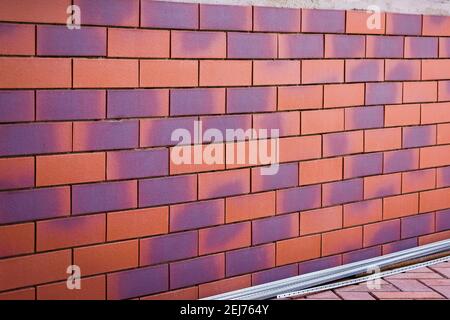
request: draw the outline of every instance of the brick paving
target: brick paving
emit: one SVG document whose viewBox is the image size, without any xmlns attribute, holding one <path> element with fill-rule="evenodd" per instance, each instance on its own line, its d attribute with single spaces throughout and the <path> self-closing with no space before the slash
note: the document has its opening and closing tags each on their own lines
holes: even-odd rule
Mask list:
<svg viewBox="0 0 450 320">
<path fill-rule="evenodd" d="M 338 288 L 301 297 L 292 297 L 296 300 L 398 300 L 424 300 L 435 299 L 443 300 L 450 299 L 450 261 L 409 271 L 380 279 L 379 287 L 375 289 L 365 283 L 362 283 Z"/>
</svg>

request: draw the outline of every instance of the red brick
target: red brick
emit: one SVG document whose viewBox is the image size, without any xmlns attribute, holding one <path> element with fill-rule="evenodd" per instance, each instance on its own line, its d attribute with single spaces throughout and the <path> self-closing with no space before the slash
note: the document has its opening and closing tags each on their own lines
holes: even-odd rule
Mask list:
<svg viewBox="0 0 450 320">
<path fill-rule="evenodd" d="M 420 153 L 420 168 L 425 168 L 443 166 L 450 164 L 450 145 L 445 145 L 443 146 L 437 146 L 421 148 Z"/>
<path fill-rule="evenodd" d="M 139 82 L 138 77 L 138 61 L 129 59 L 74 59 L 73 64 L 73 86 L 77 88 L 127 87 L 137 87 Z"/>
<path fill-rule="evenodd" d="M 108 31 L 108 56 L 113 57 L 125 57 L 160 58 L 167 58 L 171 55 L 169 51 L 170 45 L 170 31 L 154 30 L 146 30 L 110 28 Z"/>
<path fill-rule="evenodd" d="M 346 32 L 349 33 L 372 34 L 385 34 L 386 17 L 385 13 L 379 13 L 370 11 L 370 7 L 367 11 L 347 11 L 346 20 Z M 380 24 L 378 29 L 376 24 L 372 26 L 372 23 L 378 22 L 378 16 Z M 369 28 L 368 25 L 369 25 L 374 28 Z"/>
<path fill-rule="evenodd" d="M 321 242 L 320 235 L 311 235 L 313 236 L 308 236 L 296 238 L 280 241 L 276 243 L 276 265 L 278 266 L 312 259 L 320 257 L 320 248 Z"/>
<path fill-rule="evenodd" d="M 446 124 L 448 123 L 444 124 L 439 124 L 437 127 L 437 143 L 440 144 L 446 144 L 450 143 L 450 124 Z"/>
<path fill-rule="evenodd" d="M 421 107 L 421 124 L 428 124 L 437 123 L 450 122 L 450 102 L 444 102 L 446 103 L 441 103 L 423 104 Z"/>
<path fill-rule="evenodd" d="M 79 217 L 74 217 L 59 219 L 55 219 L 39 222 L 38 221 L 36 229 L 37 237 L 37 243 L 36 245 L 37 251 L 44 251 L 78 246 L 103 242 L 105 241 L 106 225 L 106 219 L 104 214 L 100 214 L 96 215 L 92 215 Z"/>
<path fill-rule="evenodd" d="M 241 289 L 246 288 L 251 286 L 251 275 L 243 275 L 237 277 L 229 278 L 208 283 L 199 285 L 198 289 L 199 291 L 199 298 L 203 298 L 212 296 Z"/>
<path fill-rule="evenodd" d="M 239 170 L 223 171 L 219 172 L 203 173 L 199 175 L 198 180 L 199 187 L 198 194 L 199 199 L 203 199 L 233 195 L 244 194 L 250 192 L 250 173 L 249 169 L 241 169 Z"/>
<path fill-rule="evenodd" d="M 198 287 L 188 287 L 190 288 L 185 288 L 177 290 L 170 291 L 162 293 L 149 296 L 141 297 L 140 300 L 196 300 L 199 298 L 198 293 Z"/>
<path fill-rule="evenodd" d="M 344 81 L 344 60 L 304 60 L 302 63 L 302 72 L 301 83 L 305 84 L 312 83 L 338 83 Z"/>
<path fill-rule="evenodd" d="M 365 131 L 365 142 L 364 150 L 367 152 L 389 150 L 401 148 L 402 141 L 402 137 L 401 128 L 386 128 L 384 129 L 374 129 Z"/>
<path fill-rule="evenodd" d="M 322 255 L 324 256 L 336 254 L 354 250 L 362 248 L 362 227 L 353 227 L 355 228 L 350 228 L 328 232 L 322 235 Z"/>
<path fill-rule="evenodd" d="M 105 300 L 106 296 L 106 282 L 104 274 L 99 276 L 92 277 L 86 278 L 82 278 L 81 283 L 81 289 L 71 290 L 67 288 L 67 283 L 66 281 L 40 286 L 37 289 L 37 300 Z"/>
<path fill-rule="evenodd" d="M 226 58 L 226 32 L 208 32 L 186 31 L 172 31 L 171 36 L 171 58 Z"/>
<path fill-rule="evenodd" d="M 300 112 L 292 111 L 294 112 L 280 112 L 260 114 L 253 114 L 253 129 L 260 130 L 266 129 L 268 132 L 268 136 L 270 136 L 270 129 L 279 129 L 279 136 L 292 136 L 300 134 Z"/>
<path fill-rule="evenodd" d="M 2 172 L 0 179 L 0 190 L 13 189 L 19 188 L 34 187 L 34 175 L 35 177 L 34 161 L 33 157 L 22 157 L 20 158 L 8 158 L 0 159 L 0 172 Z"/>
<path fill-rule="evenodd" d="M 34 238 L 35 240 L 34 223 L 27 223 L 25 224 L 19 224 L 3 226 L 0 226 L 0 257 L 5 257 L 24 254 L 33 253 L 34 249 Z"/>
<path fill-rule="evenodd" d="M 330 159 L 323 159 L 304 162 L 300 162 L 299 167 L 299 177 L 300 185 L 314 184 L 319 183 L 333 181 L 342 179 L 342 171 L 343 163 L 342 158 L 334 158 Z"/>
<path fill-rule="evenodd" d="M 358 84 L 348 84 L 326 85 L 324 87 L 324 107 L 327 108 L 349 106 L 359 106 L 364 105 L 364 84 Z"/>
<path fill-rule="evenodd" d="M 184 60 L 144 60 L 140 62 L 140 87 L 173 87 L 198 86 L 198 61 Z"/>
<path fill-rule="evenodd" d="M 200 86 L 246 86 L 251 85 L 252 79 L 252 65 L 250 61 L 222 61 L 200 61 Z"/>
<path fill-rule="evenodd" d="M 137 267 L 138 263 L 138 239 L 132 240 L 105 244 L 74 249 L 74 263 L 80 267 L 83 275 L 89 275 L 109 272 Z"/>
<path fill-rule="evenodd" d="M 251 220 L 264 217 L 271 216 L 275 214 L 275 192 L 266 192 L 264 193 L 252 194 L 235 197 L 227 198 L 226 201 L 226 223 L 229 223 L 246 220 Z"/>
<path fill-rule="evenodd" d="M 271 60 L 269 61 L 253 61 L 253 85 L 268 85 L 275 84 L 279 85 L 286 84 L 300 84 L 300 61 L 290 61 L 286 60 L 280 61 Z"/>
<path fill-rule="evenodd" d="M 5 76 L 1 77 L 0 82 L 0 88 L 67 88 L 71 87 L 71 60 L 64 58 L 0 58 L 0 69 Z"/>
<path fill-rule="evenodd" d="M 418 213 L 419 199 L 418 193 L 414 193 L 410 194 L 402 195 L 392 197 L 384 198 L 383 201 L 383 219 L 386 220 L 402 217 L 413 215 Z"/>
<path fill-rule="evenodd" d="M 57 155 L 47 156 L 41 156 L 36 158 L 36 186 L 45 186 L 78 183 L 100 181 L 105 180 L 105 153 L 86 153 L 82 154 Z"/>
<path fill-rule="evenodd" d="M 364 226 L 364 237 L 363 239 L 364 247 L 367 247 L 390 242 L 400 240 L 400 219 L 385 221 L 367 225 Z"/>
<path fill-rule="evenodd" d="M 35 55 L 35 26 L 31 25 L 21 24 L 0 24 L 0 43 L 2 43 L 2 47 L 0 49 L 0 54 L 5 55 Z"/>
<path fill-rule="evenodd" d="M 446 80 L 450 78 L 450 59 L 428 59 L 422 61 L 422 80 Z"/>
<path fill-rule="evenodd" d="M 364 178 L 364 199 L 373 198 L 383 197 L 384 196 L 400 194 L 401 190 L 401 173 L 394 173 L 394 174 L 374 176 Z"/>
<path fill-rule="evenodd" d="M 392 126 L 415 125 L 420 124 L 420 104 L 407 104 L 403 105 L 385 105 L 385 126 L 388 127 Z"/>
<path fill-rule="evenodd" d="M 370 223 L 382 220 L 383 208 L 381 199 L 362 201 L 344 205 L 343 220 L 344 227 L 348 227 Z"/>
<path fill-rule="evenodd" d="M 447 16 L 440 16 L 424 15 L 423 18 L 423 29 L 422 34 L 425 35 L 450 36 L 450 18 Z"/>
<path fill-rule="evenodd" d="M 320 135 L 316 135 L 312 136 L 298 137 L 281 138 L 279 141 L 279 148 L 280 162 L 286 162 L 304 160 L 319 158 L 321 155 L 321 139 Z"/>
<path fill-rule="evenodd" d="M 301 117 L 301 133 L 305 134 L 324 133 L 344 130 L 344 109 L 338 109 L 334 110 L 328 110 L 306 111 L 302 112 Z"/>
<path fill-rule="evenodd" d="M 302 86 L 278 87 L 278 110 L 288 110 L 315 109 L 322 108 L 323 100 L 323 87 L 320 85 L 315 85 L 311 86 Z"/>
<path fill-rule="evenodd" d="M 113 241 L 162 234 L 168 233 L 169 213 L 167 207 L 158 207 L 156 208 L 149 208 L 127 211 L 109 213 L 107 216 L 107 241 Z"/>
<path fill-rule="evenodd" d="M 385 80 L 391 81 L 408 80 L 420 80 L 421 74 L 421 60 L 401 60 L 385 59 Z"/>
<path fill-rule="evenodd" d="M 450 80 L 448 81 L 439 81 L 438 90 L 439 97 L 439 101 L 449 101 L 450 99 Z"/>
<path fill-rule="evenodd" d="M 0 293 L 0 300 L 36 300 L 36 297 L 35 288 L 25 288 L 27 289 L 22 289 Z"/>
<path fill-rule="evenodd" d="M 66 10 L 71 4 L 71 0 L 24 0 L 19 2 L 14 0 L 2 0 L 0 3 L 0 21 L 34 22 L 51 23 L 66 23 L 67 17 Z"/>
<path fill-rule="evenodd" d="M 429 169 L 425 170 L 421 170 L 402 173 L 402 192 L 406 193 L 411 192 L 420 191 L 429 189 L 433 189 L 435 186 L 436 180 L 436 173 L 434 169 Z"/>
<path fill-rule="evenodd" d="M 38 254 L 6 259 L 0 261 L 0 291 L 55 281 L 59 280 L 63 280 L 67 278 L 66 268 L 71 264 L 71 250 L 62 250 L 48 253 Z"/>
<path fill-rule="evenodd" d="M 437 101 L 437 96 L 438 92 L 437 87 L 437 82 L 405 82 L 403 88 L 403 103 L 428 102 L 432 102 Z"/>
<path fill-rule="evenodd" d="M 315 233 L 319 233 L 336 229 L 342 228 L 342 222 L 343 218 L 342 211 L 342 206 L 336 206 L 332 207 L 300 212 L 300 235 L 305 235 Z"/>
</svg>

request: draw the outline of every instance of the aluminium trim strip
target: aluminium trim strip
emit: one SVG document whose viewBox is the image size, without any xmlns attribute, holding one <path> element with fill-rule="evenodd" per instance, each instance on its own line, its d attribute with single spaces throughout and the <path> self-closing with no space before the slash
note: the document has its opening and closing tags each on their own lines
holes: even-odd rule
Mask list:
<svg viewBox="0 0 450 320">
<path fill-rule="evenodd" d="M 203 300 L 247 300 L 256 299 L 256 300 L 273 298 L 280 294 L 309 288 L 333 281 L 364 273 L 369 269 L 375 267 L 381 268 L 398 263 L 450 250 L 450 239 L 437 242 L 373 258 L 340 266 L 280 280 L 247 288 L 205 298 Z"/>
<path fill-rule="evenodd" d="M 426 267 L 443 262 L 450 261 L 450 256 L 445 257 L 420 263 L 391 270 L 372 274 L 372 275 L 357 278 L 320 286 L 302 290 L 278 295 L 276 299 L 280 299 L 306 295 L 334 289 L 347 286 L 369 281 L 382 278 L 393 275 L 405 272 L 424 267 Z"/>
</svg>

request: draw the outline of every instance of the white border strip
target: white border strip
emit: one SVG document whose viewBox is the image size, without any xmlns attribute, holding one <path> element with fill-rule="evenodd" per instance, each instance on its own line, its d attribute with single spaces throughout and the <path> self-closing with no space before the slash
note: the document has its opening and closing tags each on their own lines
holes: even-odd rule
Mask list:
<svg viewBox="0 0 450 320">
<path fill-rule="evenodd" d="M 164 1 L 177 2 L 211 4 L 242 5 L 267 6 L 274 7 L 299 8 L 326 9 L 337 9 L 346 10 L 350 9 L 365 10 L 370 6 L 377 5 L 382 12 L 388 12 L 412 14 L 437 15 L 445 15 L 450 16 L 450 0 L 166 0 Z"/>
</svg>

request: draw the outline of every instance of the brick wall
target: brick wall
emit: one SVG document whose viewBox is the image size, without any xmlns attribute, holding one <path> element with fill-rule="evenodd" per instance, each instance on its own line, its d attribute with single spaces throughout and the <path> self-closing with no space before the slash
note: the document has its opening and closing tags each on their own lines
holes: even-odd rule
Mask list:
<svg viewBox="0 0 450 320">
<path fill-rule="evenodd" d="M 367 29 L 366 12 L 237 7 L 156 2 L 147 0 L 73 0 L 81 9 L 82 29 L 70 30 L 65 26 L 70 0 L 0 0 L 0 298 L 57 299 L 197 298 L 372 257 L 450 237 L 450 17 L 382 13 L 381 29 Z M 259 169 L 249 165 L 217 164 L 176 165 L 170 160 L 171 132 L 178 127 L 192 130 L 194 120 L 201 120 L 206 128 L 280 128 L 280 167 L 277 175 L 261 176 Z M 82 290 L 66 289 L 67 267 L 74 264 L 82 268 Z"/>
</svg>

